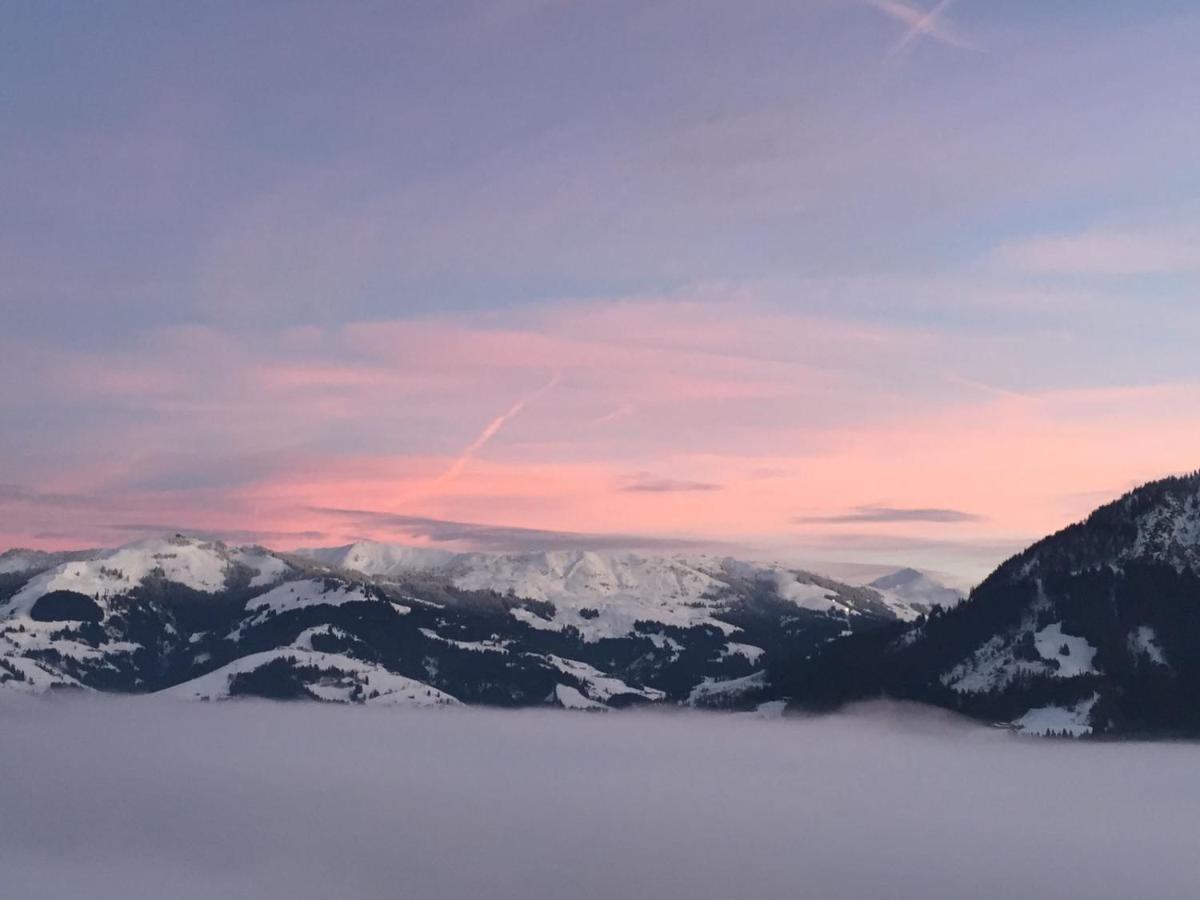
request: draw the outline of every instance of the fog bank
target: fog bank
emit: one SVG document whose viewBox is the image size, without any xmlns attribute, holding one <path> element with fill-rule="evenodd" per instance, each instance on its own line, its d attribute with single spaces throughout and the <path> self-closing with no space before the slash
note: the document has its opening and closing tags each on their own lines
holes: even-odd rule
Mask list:
<svg viewBox="0 0 1200 900">
<path fill-rule="evenodd" d="M 0 704 L 0 868 L 5 898 L 398 898 L 727 897 L 832 898 L 1191 898 L 1199 881 L 1200 746 L 1185 744 L 1093 744 L 1022 739 L 919 711 L 877 707 L 819 720 L 767 721 L 731 715 L 379 710 L 259 703 L 189 705 L 142 698 Z"/>
</svg>

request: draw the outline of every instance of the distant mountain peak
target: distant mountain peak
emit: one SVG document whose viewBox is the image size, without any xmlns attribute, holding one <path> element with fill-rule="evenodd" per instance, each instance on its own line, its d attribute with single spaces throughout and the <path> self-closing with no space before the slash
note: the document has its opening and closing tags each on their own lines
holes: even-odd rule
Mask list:
<svg viewBox="0 0 1200 900">
<path fill-rule="evenodd" d="M 912 568 L 903 568 L 890 574 L 882 576 L 870 582 L 870 586 L 882 589 L 892 589 L 904 585 L 913 583 L 927 578 L 922 572 Z"/>
</svg>

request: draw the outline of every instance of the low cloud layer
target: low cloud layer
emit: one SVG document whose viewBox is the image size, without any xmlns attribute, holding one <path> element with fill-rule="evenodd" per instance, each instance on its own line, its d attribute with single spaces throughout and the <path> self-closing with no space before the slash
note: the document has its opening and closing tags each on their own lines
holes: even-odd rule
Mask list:
<svg viewBox="0 0 1200 900">
<path fill-rule="evenodd" d="M 126 700 L 1 705 L 0 856 L 6 897 L 104 900 L 339 897 L 490 898 L 631 897 L 945 900 L 1023 897 L 1119 900 L 1130 897 L 1191 898 L 1200 875 L 1194 844 L 1200 817 L 1197 748 L 1191 745 L 1085 744 L 1031 741 L 928 713 L 883 711 L 805 721 L 767 721 L 719 715 L 598 715 L 474 710 L 430 713 L 254 703 L 202 706 Z"/>
</svg>

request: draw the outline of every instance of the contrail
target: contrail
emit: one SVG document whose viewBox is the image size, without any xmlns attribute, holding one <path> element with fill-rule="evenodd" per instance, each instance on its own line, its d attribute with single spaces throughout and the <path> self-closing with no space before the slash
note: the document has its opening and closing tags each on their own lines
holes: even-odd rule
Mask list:
<svg viewBox="0 0 1200 900">
<path fill-rule="evenodd" d="M 956 0 L 941 0 L 929 12 L 900 0 L 869 0 L 872 6 L 908 26 L 907 30 L 889 52 L 889 57 L 899 54 L 917 38 L 923 36 L 932 38 L 946 44 L 963 49 L 978 50 L 976 46 L 966 40 L 942 21 L 944 14 Z"/>
<path fill-rule="evenodd" d="M 456 478 L 480 450 L 495 437 L 504 426 L 530 403 L 555 386 L 559 380 L 561 374 L 555 373 L 544 385 L 517 401 L 506 411 L 489 421 L 474 440 L 464 448 L 446 471 L 436 478 L 434 484 L 443 484 Z"/>
<path fill-rule="evenodd" d="M 962 385 L 994 395 L 1010 399 L 1031 400 L 1036 399 L 1035 395 L 1011 389 L 1000 387 L 953 373 L 944 373 L 943 377 L 946 381 Z"/>
</svg>

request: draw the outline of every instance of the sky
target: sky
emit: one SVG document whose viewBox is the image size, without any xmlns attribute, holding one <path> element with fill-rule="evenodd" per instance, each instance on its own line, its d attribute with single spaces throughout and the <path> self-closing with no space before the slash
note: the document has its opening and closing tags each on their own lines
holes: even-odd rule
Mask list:
<svg viewBox="0 0 1200 900">
<path fill-rule="evenodd" d="M 926 900 L 1007 900 L 1011 897 L 1191 900 L 1200 872 L 1195 846 L 1200 806 L 1195 744 L 1021 740 L 1007 732 L 922 709 L 877 707 L 813 719 L 758 720 L 730 713 L 570 713 L 565 711 L 350 709 L 319 703 L 195 703 L 96 696 L 1 706 L 0 850 L 6 893 L 27 900 L 158 900 L 291 900 L 404 896 L 429 900 L 653 897 L 668 900 L 720 900 L 727 897 Z"/>
<path fill-rule="evenodd" d="M 107 545 L 176 529 L 287 548 L 365 538 L 492 550 L 585 544 L 920 565 L 974 580 L 1031 539 L 1063 526 L 1139 482 L 1200 466 L 1197 288 L 1200 284 L 1200 12 L 1185 2 L 855 0 L 447 3 L 6 3 L 0 26 L 0 547 Z"/>
</svg>

